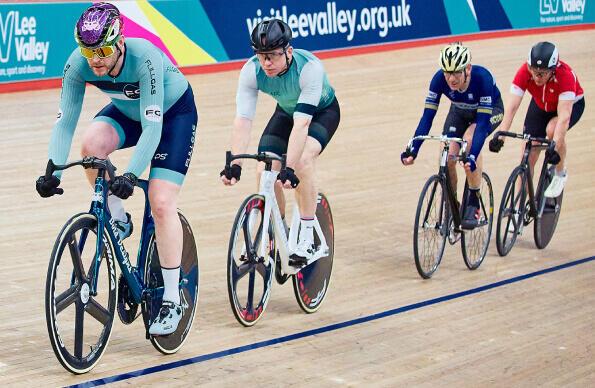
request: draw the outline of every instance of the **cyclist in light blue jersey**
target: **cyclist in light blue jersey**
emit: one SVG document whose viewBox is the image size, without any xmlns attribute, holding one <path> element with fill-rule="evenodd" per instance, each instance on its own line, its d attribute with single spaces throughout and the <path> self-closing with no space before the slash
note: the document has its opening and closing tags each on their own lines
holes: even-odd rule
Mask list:
<svg viewBox="0 0 595 388">
<path fill-rule="evenodd" d="M 502 121 L 504 110 L 500 92 L 492 75 L 485 67 L 471 64 L 471 52 L 459 41 L 445 46 L 441 51 L 439 60 L 441 68 L 433 76 L 425 102 L 425 108 L 414 136 L 428 135 L 440 102 L 441 95 L 444 95 L 451 100 L 451 106 L 444 124 L 443 134 L 452 137 L 464 138 L 470 145 L 468 152 L 468 160 L 464 165 L 470 194 L 465 205 L 461 226 L 465 229 L 475 228 L 479 214 L 479 202 L 478 195 L 481 183 L 482 169 L 482 159 L 480 153 L 486 138 Z M 401 160 L 404 165 L 412 165 L 422 144 L 422 140 L 416 140 L 411 150 L 401 153 Z M 453 188 L 457 187 L 456 161 L 449 158 L 448 170 Z M 459 151 L 459 144 L 451 143 L 449 155 L 456 155 Z"/>
<path fill-rule="evenodd" d="M 76 25 L 75 38 L 79 46 L 70 56 L 64 69 L 60 107 L 57 120 L 53 128 L 49 148 L 49 159 L 58 164 L 64 164 L 68 157 L 74 133 L 81 111 L 87 82 L 96 86 L 112 100 L 97 114 L 83 137 L 81 155 L 106 158 L 115 150 L 136 146 L 129 164 L 110 184 L 108 208 L 118 228 L 121 239 L 128 237 L 133 230 L 130 215 L 123 210 L 122 200 L 132 195 L 137 179 L 150 164 L 149 185 L 149 198 L 156 229 L 155 233 L 164 282 L 163 303 L 159 314 L 148 330 L 152 335 L 165 335 L 175 331 L 183 313 L 180 303 L 179 282 L 183 233 L 177 210 L 177 198 L 192 157 L 198 115 L 191 87 L 186 79 L 163 52 L 146 40 L 137 38 L 123 39 L 123 22 L 118 9 L 112 4 L 96 3 L 83 12 Z M 61 193 L 60 172 L 56 173 L 48 179 L 44 176 L 37 178 L 36 189 L 43 198 Z M 87 177 L 92 184 L 97 172 L 86 170 Z"/>
<path fill-rule="evenodd" d="M 271 95 L 278 104 L 261 137 L 257 152 L 268 152 L 280 155 L 287 154 L 287 167 L 279 173 L 279 183 L 275 187 L 276 197 L 283 215 L 285 202 L 282 188 L 295 188 L 300 211 L 301 225 L 295 256 L 308 260 L 314 253 L 313 227 L 318 192 L 315 181 L 316 161 L 337 129 L 340 119 L 340 108 L 321 62 L 311 53 L 305 50 L 295 49 L 290 45 L 292 34 L 291 28 L 281 20 L 271 19 L 259 23 L 251 33 L 251 43 L 256 55 L 249 59 L 241 70 L 236 98 L 237 108 L 231 142 L 231 150 L 233 154 L 245 153 L 247 149 L 259 91 Z M 221 172 L 221 179 L 225 185 L 233 185 L 241 178 L 241 160 L 235 160 L 232 165 Z M 258 172 L 259 177 L 265 166 L 261 162 Z M 280 171 L 280 163 L 275 163 L 273 169 Z"/>
</svg>

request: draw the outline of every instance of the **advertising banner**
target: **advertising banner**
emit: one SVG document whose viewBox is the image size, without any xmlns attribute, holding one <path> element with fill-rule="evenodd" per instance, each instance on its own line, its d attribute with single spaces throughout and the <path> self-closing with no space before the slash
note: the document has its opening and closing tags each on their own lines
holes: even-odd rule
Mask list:
<svg viewBox="0 0 595 388">
<path fill-rule="evenodd" d="M 326 1 L 272 0 L 247 1 L 242 0 L 129 0 L 115 2 L 124 17 L 124 36 L 146 38 L 159 47 L 181 68 L 239 60 L 252 56 L 248 34 L 260 21 L 272 18 L 282 19 L 292 28 L 295 46 L 313 51 L 327 50 L 465 34 L 595 23 L 594 0 L 333 0 Z M 92 2 L 70 2 L 66 3 L 0 3 L 0 84 L 28 80 L 60 78 L 64 63 L 76 45 L 73 36 L 74 25 L 82 12 Z"/>
</svg>

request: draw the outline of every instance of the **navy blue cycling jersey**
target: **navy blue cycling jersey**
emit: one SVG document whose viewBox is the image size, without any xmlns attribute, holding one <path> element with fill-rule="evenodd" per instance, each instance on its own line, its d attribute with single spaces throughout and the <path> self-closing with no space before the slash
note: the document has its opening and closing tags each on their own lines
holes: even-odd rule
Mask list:
<svg viewBox="0 0 595 388">
<path fill-rule="evenodd" d="M 469 155 L 478 157 L 486 137 L 491 131 L 490 119 L 492 114 L 493 105 L 501 99 L 500 92 L 491 73 L 484 67 L 474 64 L 471 69 L 470 81 L 469 85 L 465 91 L 452 90 L 448 85 L 442 70 L 437 71 L 431 80 L 428 94 L 425 101 L 425 108 L 414 136 L 427 135 L 430 130 L 440 102 L 440 98 L 444 94 L 456 108 L 468 111 L 476 111 L 476 127 Z M 415 141 L 412 150 L 417 155 L 423 141 Z"/>
</svg>

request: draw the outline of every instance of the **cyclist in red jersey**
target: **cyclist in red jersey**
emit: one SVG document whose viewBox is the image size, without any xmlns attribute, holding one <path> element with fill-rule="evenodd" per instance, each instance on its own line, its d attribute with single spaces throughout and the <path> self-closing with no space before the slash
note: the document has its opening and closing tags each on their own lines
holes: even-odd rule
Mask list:
<svg viewBox="0 0 595 388">
<path fill-rule="evenodd" d="M 585 104 L 583 92 L 577 77 L 571 68 L 565 63 L 559 60 L 558 50 L 554 44 L 549 42 L 540 42 L 532 47 L 527 62 L 520 67 L 513 80 L 511 87 L 511 92 L 500 128 L 508 132 L 526 90 L 533 96 L 525 118 L 523 132 L 536 137 L 546 137 L 556 142 L 554 154 L 549 156 L 553 164 L 557 164 L 556 173 L 544 194 L 547 197 L 554 198 L 561 194 L 567 179 L 567 174 L 565 166 L 566 148 L 565 136 L 567 131 L 578 122 L 584 110 Z M 503 139 L 490 141 L 490 150 L 498 152 L 503 144 Z M 530 167 L 533 168 L 539 156 L 539 150 L 533 149 L 529 158 Z"/>
</svg>

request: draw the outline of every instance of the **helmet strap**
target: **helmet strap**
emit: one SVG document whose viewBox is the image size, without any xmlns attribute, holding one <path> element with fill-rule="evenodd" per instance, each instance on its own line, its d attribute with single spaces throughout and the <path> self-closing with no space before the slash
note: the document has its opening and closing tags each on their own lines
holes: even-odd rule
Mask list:
<svg viewBox="0 0 595 388">
<path fill-rule="evenodd" d="M 288 72 L 291 64 L 287 54 L 287 48 L 286 46 L 283 50 L 284 56 L 285 54 L 286 64 L 286 68 L 277 75 L 277 76 L 281 76 Z M 292 60 L 291 62 L 293 62 L 293 57 Z"/>
<path fill-rule="evenodd" d="M 117 65 L 122 53 L 118 45 L 116 44 L 117 55 L 117 59 L 116 60 L 110 69 L 107 74 L 112 77 L 114 78 L 118 75 L 114 76 L 111 74 L 114 69 Z"/>
</svg>

